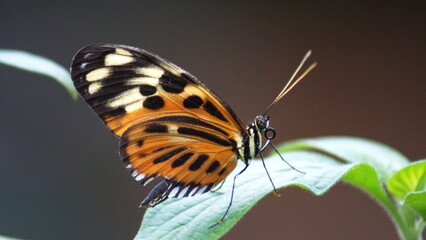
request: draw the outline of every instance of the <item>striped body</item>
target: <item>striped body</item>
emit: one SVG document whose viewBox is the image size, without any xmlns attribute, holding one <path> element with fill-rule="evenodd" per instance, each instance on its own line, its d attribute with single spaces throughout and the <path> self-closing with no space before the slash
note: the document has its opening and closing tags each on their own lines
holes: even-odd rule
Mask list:
<svg viewBox="0 0 426 240">
<path fill-rule="evenodd" d="M 242 141 L 238 148 L 238 158 L 244 162 L 245 164 L 249 164 L 251 159 L 255 158 L 259 152 L 262 143 L 261 130 L 257 128 L 257 127 L 254 121 L 253 123 L 249 125 L 246 129 L 247 129 L 246 133 L 242 134 L 244 136 Z"/>
</svg>

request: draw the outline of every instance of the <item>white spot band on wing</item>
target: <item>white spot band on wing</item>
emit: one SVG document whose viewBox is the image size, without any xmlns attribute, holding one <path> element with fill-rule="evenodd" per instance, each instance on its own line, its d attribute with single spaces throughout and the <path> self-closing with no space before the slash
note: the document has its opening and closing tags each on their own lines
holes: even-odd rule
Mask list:
<svg viewBox="0 0 426 240">
<path fill-rule="evenodd" d="M 98 68 L 100 69 L 96 69 L 90 72 L 86 75 L 86 80 L 90 82 L 97 81 L 107 78 L 110 74 L 110 69 L 108 68 Z"/>
<path fill-rule="evenodd" d="M 106 106 L 110 108 L 115 108 L 128 105 L 132 103 L 136 102 L 140 100 L 143 100 L 145 97 L 141 95 L 140 91 L 139 93 L 139 88 L 134 88 L 123 92 L 119 95 L 113 100 L 107 103 Z"/>
<path fill-rule="evenodd" d="M 105 66 L 119 66 L 127 64 L 132 62 L 133 60 L 134 62 L 134 58 L 130 56 L 116 55 L 118 54 L 111 53 L 113 54 L 108 54 L 105 58 Z"/>
<path fill-rule="evenodd" d="M 142 108 L 143 104 L 143 103 L 142 99 L 141 101 L 138 101 L 130 104 L 125 107 L 125 110 L 127 113 L 132 112 L 138 109 Z"/>
<path fill-rule="evenodd" d="M 129 79 L 126 83 L 126 85 L 130 86 L 135 85 L 146 84 L 154 86 L 158 86 L 159 83 L 159 79 L 158 78 L 146 77 L 137 77 Z"/>
<path fill-rule="evenodd" d="M 118 54 L 129 56 L 132 56 L 132 54 L 126 50 L 119 48 L 117 48 L 115 52 Z"/>
<path fill-rule="evenodd" d="M 95 83 L 91 83 L 88 87 L 88 90 L 89 94 L 93 94 L 100 90 L 102 87 L 102 82 L 93 82 Z"/>
<path fill-rule="evenodd" d="M 155 66 L 153 66 L 149 67 L 139 68 L 135 70 L 136 72 L 136 73 L 147 76 L 147 77 L 158 78 L 162 78 L 160 77 L 164 74 L 164 70 Z"/>
</svg>

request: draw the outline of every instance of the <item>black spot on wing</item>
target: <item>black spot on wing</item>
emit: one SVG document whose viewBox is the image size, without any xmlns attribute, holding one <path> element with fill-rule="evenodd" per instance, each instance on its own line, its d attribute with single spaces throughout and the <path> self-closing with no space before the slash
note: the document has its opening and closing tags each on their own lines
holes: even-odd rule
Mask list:
<svg viewBox="0 0 426 240">
<path fill-rule="evenodd" d="M 154 124 L 150 124 L 145 128 L 144 132 L 149 133 L 167 133 L 168 129 L 166 125 L 157 124 L 153 123 Z"/>
<path fill-rule="evenodd" d="M 226 168 L 223 168 L 218 174 L 220 177 L 226 170 Z"/>
<path fill-rule="evenodd" d="M 161 147 L 159 148 L 154 150 L 153 153 L 162 151 L 163 150 L 173 147 L 171 146 L 163 146 L 165 147 Z"/>
<path fill-rule="evenodd" d="M 181 166 L 192 156 L 193 156 L 193 153 L 189 152 L 190 153 L 187 153 L 179 157 L 179 158 L 174 161 L 173 162 L 171 166 L 173 167 L 171 168 L 175 168 Z"/>
<path fill-rule="evenodd" d="M 203 101 L 199 96 L 193 95 L 194 96 L 190 96 L 184 100 L 183 104 L 185 108 L 199 108 L 203 103 Z"/>
<path fill-rule="evenodd" d="M 157 158 L 152 162 L 155 164 L 156 164 L 166 161 L 172 157 L 176 155 L 185 150 L 187 149 L 185 148 L 180 148 L 173 150 Z"/>
<path fill-rule="evenodd" d="M 142 147 L 144 141 L 141 139 L 142 140 L 138 140 L 137 145 L 140 147 Z"/>
<path fill-rule="evenodd" d="M 195 171 L 201 168 L 201 167 L 204 163 L 209 157 L 207 155 L 203 154 L 199 156 L 198 157 L 189 167 L 189 170 L 194 171 Z"/>
<path fill-rule="evenodd" d="M 178 127 L 178 133 L 186 135 L 189 135 L 199 137 L 218 144 L 224 146 L 231 146 L 230 141 L 229 143 L 226 139 L 220 138 L 214 135 L 201 131 L 191 128 L 184 127 L 180 127 L 179 129 Z"/>
<path fill-rule="evenodd" d="M 203 109 L 211 115 L 223 121 L 227 122 L 227 120 L 222 114 L 214 105 L 214 104 L 209 101 L 208 101 L 204 104 Z"/>
<path fill-rule="evenodd" d="M 156 93 L 156 87 L 150 85 L 144 84 L 139 87 L 139 89 L 140 93 L 144 96 L 148 96 L 152 95 Z"/>
<path fill-rule="evenodd" d="M 159 96 L 151 96 L 144 100 L 143 105 L 144 107 L 152 110 L 156 110 L 162 108 L 165 104 L 164 100 Z"/>
<path fill-rule="evenodd" d="M 216 160 L 214 160 L 206 171 L 206 173 L 211 173 L 215 171 L 220 165 L 220 163 Z"/>
<path fill-rule="evenodd" d="M 159 82 L 161 86 L 166 92 L 173 93 L 182 93 L 187 83 L 186 82 L 186 81 L 177 76 L 176 76 L 171 73 L 167 72 L 163 74 L 163 75 L 159 80 Z"/>
<path fill-rule="evenodd" d="M 164 122 L 172 122 L 170 123 L 176 122 L 190 124 L 204 127 L 222 134 L 226 136 L 228 136 L 228 134 L 223 130 L 211 124 L 202 121 L 198 119 L 193 117 L 181 116 L 165 116 L 167 117 L 162 117 L 154 119 L 147 121 L 148 122 L 155 122 L 159 121 Z M 236 144 L 235 140 L 231 139 L 229 140 L 234 143 L 235 147 L 236 145 Z"/>
</svg>

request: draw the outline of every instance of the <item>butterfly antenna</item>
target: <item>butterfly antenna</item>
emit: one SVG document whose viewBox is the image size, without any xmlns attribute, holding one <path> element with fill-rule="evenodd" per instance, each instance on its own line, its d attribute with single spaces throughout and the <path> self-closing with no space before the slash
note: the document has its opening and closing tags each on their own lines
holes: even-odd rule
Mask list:
<svg viewBox="0 0 426 240">
<path fill-rule="evenodd" d="M 312 52 L 309 50 L 305 55 L 293 74 L 290 79 L 276 98 L 266 110 L 263 115 L 265 116 L 275 103 L 276 103 L 285 95 L 300 81 L 314 68 L 316 67 L 317 63 L 315 62 L 308 67 L 295 81 L 293 81 L 305 62 L 310 56 Z"/>
<path fill-rule="evenodd" d="M 284 159 L 275 146 L 271 141 L 270 144 L 276 152 L 280 157 L 282 161 L 283 161 L 288 165 L 294 170 L 300 173 L 305 174 L 305 172 L 299 170 L 294 167 L 288 162 Z"/>
<path fill-rule="evenodd" d="M 230 209 L 232 205 L 234 194 L 236 178 L 246 170 L 249 165 L 247 163 L 244 168 L 238 173 L 234 176 L 233 180 L 233 184 L 231 194 L 231 199 L 225 213 L 224 214 L 220 220 L 218 221 L 213 225 L 209 227 L 209 229 L 214 227 L 222 223 L 224 220 Z"/>
<path fill-rule="evenodd" d="M 274 193 L 277 197 L 281 197 L 281 194 L 279 194 L 274 184 L 266 167 L 265 162 L 263 156 L 261 152 L 259 152 L 259 156 L 261 157 L 262 163 L 264 168 L 271 183 L 273 187 Z"/>
</svg>

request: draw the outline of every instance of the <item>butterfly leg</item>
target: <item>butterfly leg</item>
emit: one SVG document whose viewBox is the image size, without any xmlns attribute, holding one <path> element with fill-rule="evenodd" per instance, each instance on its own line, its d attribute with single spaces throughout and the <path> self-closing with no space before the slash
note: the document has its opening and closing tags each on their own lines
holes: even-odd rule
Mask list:
<svg viewBox="0 0 426 240">
<path fill-rule="evenodd" d="M 226 180 L 225 178 L 221 183 L 216 189 L 210 191 L 212 192 L 216 192 L 221 189 L 224 184 Z"/>
<path fill-rule="evenodd" d="M 220 220 L 218 221 L 213 225 L 208 228 L 212 228 L 222 223 L 229 211 L 232 205 L 234 194 L 236 178 L 246 170 L 249 165 L 247 163 L 244 168 L 238 173 L 234 176 L 233 180 L 233 184 L 231 194 L 231 199 L 227 208 L 224 214 Z"/>
<path fill-rule="evenodd" d="M 300 173 L 305 174 L 305 172 L 299 170 L 294 167 L 284 159 L 275 146 L 271 141 L 270 144 L 278 155 L 280 156 L 281 160 L 285 162 L 288 165 L 294 170 Z"/>
<path fill-rule="evenodd" d="M 280 197 L 281 197 L 281 194 L 279 194 L 274 184 L 266 167 L 265 162 L 263 156 L 261 152 L 259 152 L 259 156 L 261 157 L 262 163 L 264 168 L 271 183 L 272 184 L 275 196 Z"/>
</svg>

